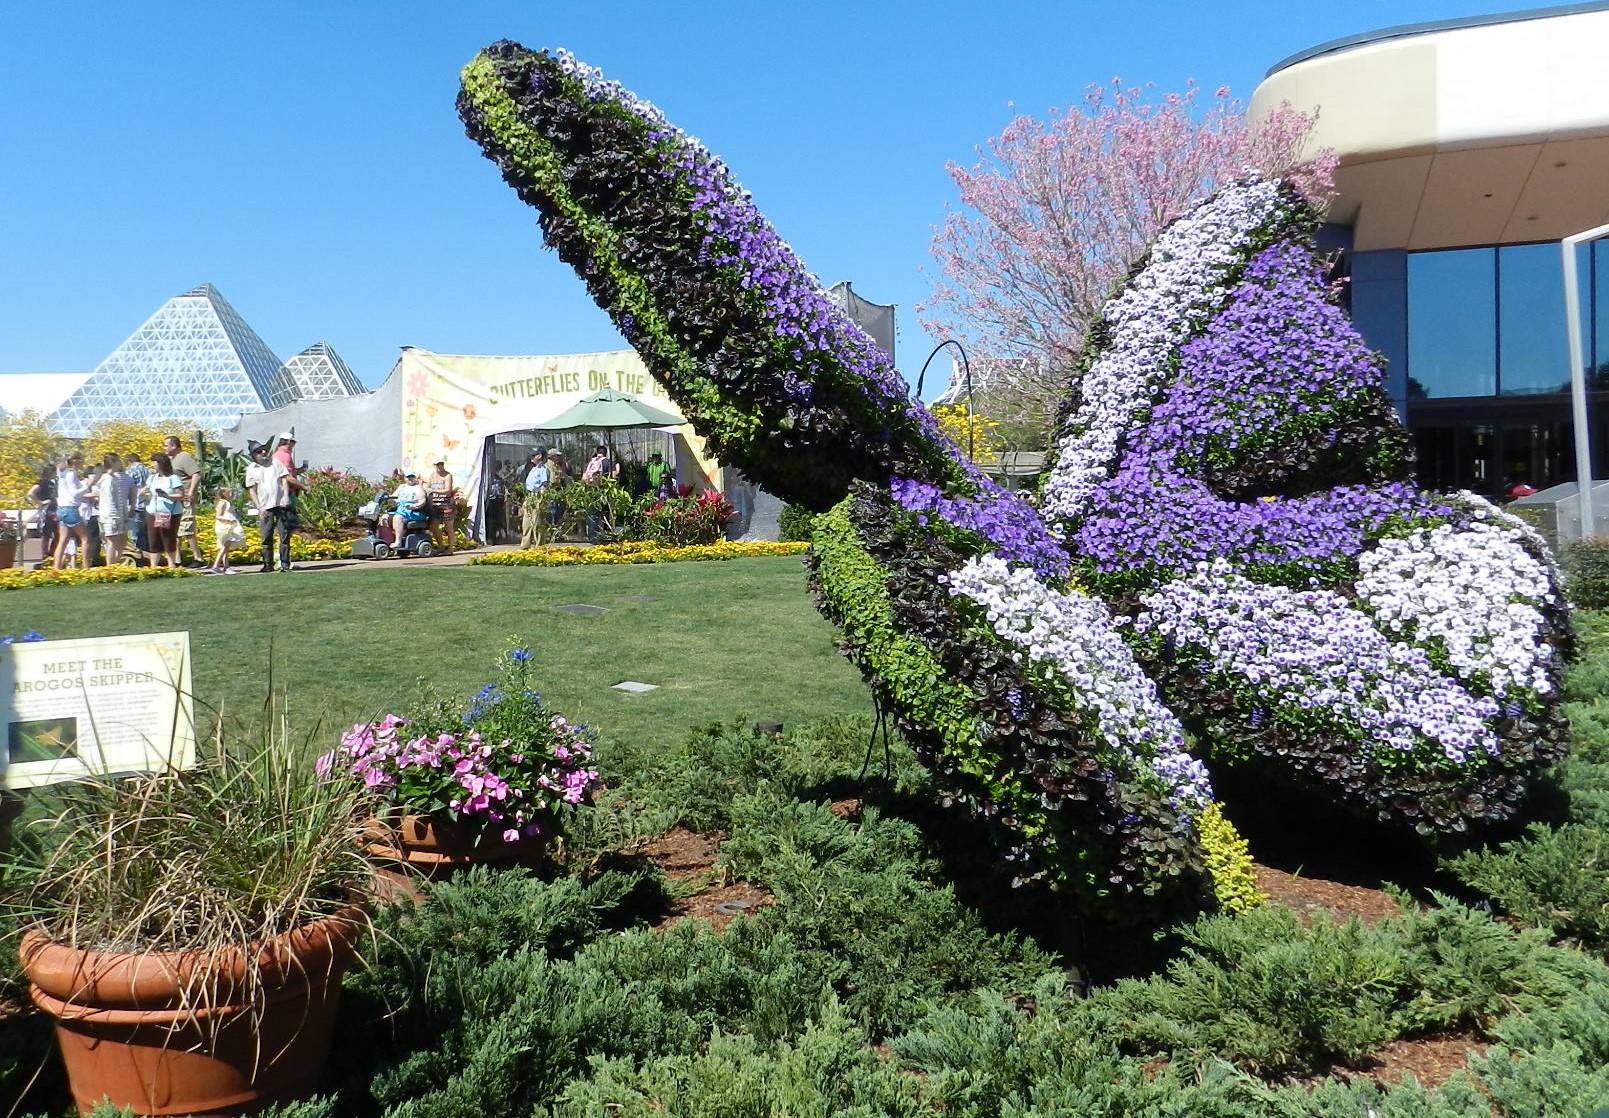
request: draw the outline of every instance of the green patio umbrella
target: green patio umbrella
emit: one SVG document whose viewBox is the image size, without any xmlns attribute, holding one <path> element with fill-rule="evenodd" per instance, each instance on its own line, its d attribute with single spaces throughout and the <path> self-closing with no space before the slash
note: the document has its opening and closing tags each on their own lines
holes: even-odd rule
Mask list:
<svg viewBox="0 0 1609 1118">
<path fill-rule="evenodd" d="M 605 389 L 587 396 L 547 421 L 535 425 L 535 429 L 548 431 L 603 430 L 650 427 L 680 426 L 687 422 L 677 415 L 654 408 L 629 394 L 610 389 Z"/>
</svg>

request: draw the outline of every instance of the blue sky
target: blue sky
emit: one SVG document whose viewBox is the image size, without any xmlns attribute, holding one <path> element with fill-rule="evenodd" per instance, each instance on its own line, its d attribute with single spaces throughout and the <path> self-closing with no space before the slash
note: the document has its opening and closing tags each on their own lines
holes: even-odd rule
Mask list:
<svg viewBox="0 0 1609 1118">
<path fill-rule="evenodd" d="M 535 217 L 463 134 L 454 107 L 458 71 L 483 44 L 509 37 L 531 47 L 562 46 L 663 108 L 672 120 L 722 156 L 824 285 L 848 278 L 863 297 L 900 305 L 898 363 L 911 380 L 931 347 L 911 311 L 926 296 L 929 234 L 955 196 L 944 165 L 965 161 L 1018 110 L 1035 114 L 1077 102 L 1086 86 L 1118 76 L 1171 92 L 1193 78 L 1207 90 L 1226 83 L 1244 100 L 1273 62 L 1329 39 L 1404 23 L 1510 10 L 1508 3 L 1362 0 L 1307 9 L 1287 2 L 1086 4 L 908 2 L 847 4 L 514 2 L 503 0 L 131 4 L 96 1 L 48 5 L 5 3 L 0 11 L 0 373 L 88 371 L 170 296 L 211 281 L 283 359 L 316 341 L 327 340 L 369 386 L 382 382 L 403 344 L 460 353 L 568 353 L 618 348 L 623 343 L 568 269 L 542 247 Z M 929 398 L 945 376 L 928 372 Z"/>
</svg>

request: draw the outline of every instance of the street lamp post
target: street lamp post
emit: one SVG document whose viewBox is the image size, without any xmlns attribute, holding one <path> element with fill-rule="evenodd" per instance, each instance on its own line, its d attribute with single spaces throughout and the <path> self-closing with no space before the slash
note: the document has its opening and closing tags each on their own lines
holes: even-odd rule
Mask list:
<svg viewBox="0 0 1609 1118">
<path fill-rule="evenodd" d="M 1576 251 L 1578 245 L 1595 240 L 1609 233 L 1609 224 L 1604 224 L 1561 239 L 1566 321 L 1569 347 L 1574 433 L 1579 495 L 1579 507 L 1583 537 L 1595 535 L 1595 516 L 1592 491 L 1593 473 L 1589 430 Z"/>
<path fill-rule="evenodd" d="M 919 405 L 926 371 L 932 360 L 947 346 L 953 346 L 960 355 L 962 362 L 967 399 L 967 452 L 969 461 L 976 461 L 974 441 L 975 423 L 972 396 L 972 381 L 969 362 L 964 348 L 955 339 L 945 339 L 936 346 L 924 362 L 919 372 L 915 395 Z"/>
</svg>

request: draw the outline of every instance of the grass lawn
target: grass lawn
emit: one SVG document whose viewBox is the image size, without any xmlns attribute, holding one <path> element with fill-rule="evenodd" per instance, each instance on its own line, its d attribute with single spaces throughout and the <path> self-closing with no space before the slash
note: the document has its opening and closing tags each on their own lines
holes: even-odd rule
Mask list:
<svg viewBox="0 0 1609 1118">
<path fill-rule="evenodd" d="M 815 612 L 797 556 L 719 562 L 555 568 L 368 566 L 339 571 L 154 581 L 142 583 L 13 591 L 0 598 L 0 632 L 20 633 L 31 627 L 52 639 L 180 630 L 190 631 L 199 721 L 203 705 L 221 707 L 230 721 L 254 719 L 272 683 L 287 692 L 294 726 L 326 733 L 385 711 L 405 709 L 423 677 L 447 695 L 464 699 L 492 679 L 492 659 L 513 639 L 533 650 L 543 701 L 556 711 L 593 726 L 601 737 L 680 741 L 691 726 L 742 717 L 798 724 L 822 715 L 871 713 L 870 696 L 854 668 L 834 649 L 835 630 Z M 623 679 L 655 684 L 661 689 L 640 695 L 610 690 Z M 603 613 L 567 613 L 565 605 L 602 606 Z"/>
</svg>

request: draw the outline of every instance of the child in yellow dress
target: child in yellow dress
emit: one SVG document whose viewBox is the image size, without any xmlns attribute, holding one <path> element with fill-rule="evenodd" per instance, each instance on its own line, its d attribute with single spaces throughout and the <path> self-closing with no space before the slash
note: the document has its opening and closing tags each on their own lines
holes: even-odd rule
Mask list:
<svg viewBox="0 0 1609 1118">
<path fill-rule="evenodd" d="M 232 506 L 232 486 L 222 485 L 218 491 L 214 514 L 214 528 L 217 545 L 217 554 L 210 569 L 211 573 L 224 574 L 235 573 L 229 564 L 229 550 L 244 543 L 244 532 L 240 521 Z"/>
</svg>

